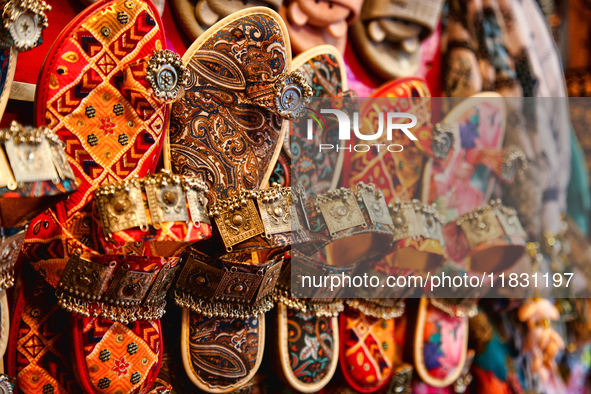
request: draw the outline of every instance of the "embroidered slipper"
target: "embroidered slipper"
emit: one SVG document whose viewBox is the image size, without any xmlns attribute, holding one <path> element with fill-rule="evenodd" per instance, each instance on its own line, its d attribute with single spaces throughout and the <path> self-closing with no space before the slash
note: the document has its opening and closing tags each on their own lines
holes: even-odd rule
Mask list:
<svg viewBox="0 0 591 394">
<path fill-rule="evenodd" d="M 501 95 L 486 93 L 466 99 L 448 113 L 440 125 L 454 134 L 453 143 L 447 158 L 437 162 L 433 161 L 427 164 L 423 196 L 425 200 L 434 203 L 446 221 L 443 232 L 451 262 L 444 268 L 449 276 L 462 275 L 471 271 L 497 273 L 511 267 L 525 251 L 525 234 L 513 209 L 505 207 L 498 200 L 485 205 L 492 192 L 496 178 L 510 182 L 522 168 L 525 162 L 524 154 L 515 148 L 501 149 L 505 130 L 505 103 Z M 414 355 L 415 369 L 420 379 L 427 385 L 440 388 L 456 384 L 466 364 L 468 318 L 477 314 L 478 290 L 459 292 L 455 299 L 439 298 L 421 298 L 415 322 Z"/>
<path fill-rule="evenodd" d="M 352 24 L 350 36 L 354 49 L 362 61 L 382 80 L 387 80 L 414 75 L 418 70 L 419 64 L 420 42 L 428 37 L 437 26 L 443 5 L 443 0 L 433 0 L 418 2 L 392 2 L 384 0 L 366 0 L 363 4 L 359 19 Z"/>
<path fill-rule="evenodd" d="M 80 187 L 69 199 L 35 218 L 29 227 L 23 250 L 24 260 L 38 271 L 49 285 L 56 288 L 57 304 L 68 311 L 68 325 L 59 334 L 71 341 L 73 373 L 83 391 L 89 393 L 118 392 L 125 393 L 140 392 L 152 385 L 159 369 L 162 339 L 159 320 L 164 308 L 164 298 L 178 263 L 178 257 L 167 258 L 153 254 L 148 245 L 140 241 L 123 244 L 109 243 L 103 236 L 103 230 L 95 228 L 99 215 L 92 207 L 95 192 L 109 182 L 125 182 L 134 177 L 142 177 L 154 171 L 159 156 L 167 121 L 166 101 L 175 97 L 184 79 L 179 57 L 164 49 L 165 41 L 157 11 L 148 3 L 125 0 L 99 2 L 86 9 L 64 29 L 50 50 L 42 69 L 36 93 L 36 122 L 52 129 L 66 145 L 65 153 Z M 47 358 L 26 352 L 18 354 L 30 368 L 12 360 L 10 364 L 20 383 L 36 379 L 34 373 L 43 374 L 56 392 L 69 392 L 71 385 L 60 382 L 60 372 L 47 364 Z M 29 304 L 25 298 L 22 309 L 16 313 L 12 326 L 16 331 L 26 318 L 23 314 Z M 127 210 L 131 201 L 123 199 L 119 207 Z M 63 354 L 67 344 L 55 350 Z"/>
<path fill-rule="evenodd" d="M 317 46 L 324 44 L 328 44 L 337 48 L 341 54 L 344 54 L 347 38 L 348 26 L 354 22 L 359 15 L 363 2 L 359 0 L 342 0 L 330 2 L 326 1 L 298 0 L 288 0 L 283 3 L 279 12 L 286 23 L 294 53 L 300 53 Z"/>
<path fill-rule="evenodd" d="M 339 339 L 336 314 L 342 309 L 342 301 L 328 299 L 312 301 L 314 297 L 306 299 L 293 298 L 291 283 L 292 270 L 291 254 L 286 258 L 276 289 L 277 308 L 273 320 L 270 336 L 273 340 L 272 352 L 281 362 L 273 364 L 275 372 L 285 382 L 297 391 L 308 393 L 319 391 L 331 380 L 338 364 L 338 347 Z M 334 152 L 328 155 L 328 160 L 315 167 L 309 160 L 318 160 L 317 155 L 308 155 L 311 142 L 300 138 L 302 131 L 293 123 L 289 134 L 295 134 L 293 139 L 286 137 L 279 163 L 282 157 L 290 165 L 286 171 L 286 179 L 291 181 L 292 177 L 300 180 L 301 191 L 314 187 L 314 192 L 322 193 L 333 187 L 333 178 L 337 181 L 340 170 L 339 155 Z M 344 61 L 341 54 L 333 46 L 323 45 L 306 51 L 293 59 L 292 68 L 302 73 L 313 90 L 315 97 L 342 97 L 348 95 Z M 324 265 L 320 266 L 309 264 L 308 269 L 336 273 L 340 269 Z M 312 167 L 317 171 L 303 170 Z"/>
<path fill-rule="evenodd" d="M 433 147 L 439 155 L 445 155 L 445 146 L 434 145 L 432 134 L 430 92 L 424 80 L 412 77 L 395 80 L 380 87 L 360 106 L 361 131 L 374 131 L 379 129 L 383 113 L 394 112 L 402 113 L 407 112 L 418 115 L 417 124 L 408 130 L 420 139 L 412 141 L 399 130 L 388 141 L 385 136 L 371 143 L 383 144 L 384 148 L 360 152 L 355 149 L 347 150 L 343 168 L 342 184 L 347 187 L 360 182 L 372 184 L 383 193 L 385 201 L 390 205 L 388 213 L 394 225 L 394 233 L 390 241 L 394 246 L 393 252 L 369 266 L 360 266 L 358 274 L 365 274 L 384 278 L 388 275 L 405 276 L 414 271 L 425 272 L 442 264 L 444 257 L 440 218 L 434 209 L 416 200 L 426 158 L 433 154 Z M 341 316 L 341 365 L 344 376 L 350 385 L 360 392 L 375 392 L 390 382 L 392 374 L 401 366 L 401 360 L 395 359 L 396 347 L 394 343 L 395 321 L 405 311 L 402 299 L 409 295 L 407 290 L 394 292 L 389 288 L 383 299 L 377 294 L 356 294 L 356 298 L 347 300 L 348 307 Z M 403 151 L 392 152 L 385 148 L 389 143 L 397 143 L 403 146 Z M 364 142 L 357 137 L 351 143 L 351 147 Z M 400 376 L 406 376 L 402 368 Z"/>
<path fill-rule="evenodd" d="M 220 20 L 234 13 L 245 9 L 254 7 L 265 6 L 277 11 L 281 7 L 282 0 L 259 0 L 246 3 L 242 1 L 231 1 L 221 2 L 210 0 L 170 0 L 176 15 L 182 28 L 189 39 L 193 41 L 195 40 L 208 29 Z"/>
<path fill-rule="evenodd" d="M 298 117 L 312 93 L 301 74 L 290 73 L 291 57 L 285 26 L 278 15 L 268 8 L 256 7 L 235 13 L 218 22 L 196 40 L 182 59 L 191 72 L 190 82 L 183 96 L 173 104 L 170 133 L 170 156 L 174 172 L 197 177 L 208 185 L 209 213 L 213 223 L 215 241 L 199 251 L 194 248 L 185 253 L 183 270 L 175 287 L 174 299 L 182 308 L 181 347 L 184 365 L 188 376 L 199 389 L 210 392 L 229 392 L 245 386 L 255 374 L 260 364 L 264 347 L 264 313 L 273 306 L 272 295 L 282 264 L 281 256 L 270 253 L 306 239 L 302 231 L 292 231 L 292 220 L 296 217 L 303 223 L 305 213 L 294 202 L 294 195 L 289 187 L 277 186 L 266 188 L 281 148 L 288 124 L 283 120 Z M 218 38 L 226 35 L 231 45 Z"/>
</svg>

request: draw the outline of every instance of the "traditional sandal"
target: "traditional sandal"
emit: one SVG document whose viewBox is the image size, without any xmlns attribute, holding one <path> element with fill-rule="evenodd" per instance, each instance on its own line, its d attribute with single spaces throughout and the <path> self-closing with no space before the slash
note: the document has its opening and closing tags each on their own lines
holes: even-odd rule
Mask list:
<svg viewBox="0 0 591 394">
<path fill-rule="evenodd" d="M 360 112 L 361 128 L 366 131 L 378 130 L 382 112 L 408 112 L 418 115 L 418 124 L 408 130 L 420 139 L 412 141 L 399 129 L 389 142 L 385 136 L 373 142 L 383 145 L 380 150 L 374 147 L 367 152 L 348 151 L 343 168 L 342 185 L 349 186 L 361 181 L 371 183 L 383 193 L 385 201 L 389 204 L 388 214 L 394 224 L 392 237 L 389 241 L 394 246 L 393 251 L 380 260 L 373 262 L 371 269 L 367 265 L 359 267 L 358 275 L 368 274 L 385 280 L 387 275 L 406 276 L 413 272 L 422 273 L 441 265 L 444 261 L 443 240 L 441 229 L 441 219 L 433 207 L 425 205 L 416 199 L 426 159 L 435 152 L 443 157 L 447 154 L 445 144 L 437 145 L 434 141 L 430 120 L 431 110 L 430 92 L 425 82 L 417 78 L 402 78 L 384 85 L 362 104 Z M 409 384 L 408 373 L 410 366 L 402 364 L 402 360 L 396 357 L 397 348 L 394 342 L 397 317 L 401 317 L 405 308 L 404 298 L 410 295 L 408 289 L 387 289 L 386 291 L 363 294 L 355 294 L 356 298 L 346 300 L 348 307 L 340 317 L 341 325 L 341 367 L 347 382 L 357 391 L 368 393 L 374 392 L 389 384 L 393 387 L 404 387 Z M 392 152 L 385 147 L 392 143 L 403 145 L 403 152 Z M 350 142 L 353 147 L 366 141 L 356 139 Z"/>
<path fill-rule="evenodd" d="M 65 152 L 79 187 L 68 200 L 36 217 L 31 223 L 23 249 L 24 260 L 37 270 L 50 287 L 57 288 L 57 300 L 46 296 L 42 302 L 56 303 L 41 314 L 26 315 L 38 294 L 20 292 L 11 331 L 17 339 L 8 362 L 23 392 L 40 392 L 49 390 L 57 392 L 124 393 L 140 392 L 151 386 L 160 368 L 162 338 L 159 319 L 163 312 L 165 295 L 179 260 L 173 254 L 155 254 L 160 251 L 144 243 L 146 237 L 135 237 L 129 230 L 146 223 L 119 222 L 108 214 L 148 215 L 147 229 L 157 224 L 155 219 L 163 205 L 145 207 L 132 204 L 137 190 L 130 186 L 130 194 L 117 194 L 121 186 L 154 172 L 167 126 L 167 102 L 176 96 L 184 81 L 184 72 L 179 56 L 165 49 L 165 39 L 157 11 L 149 3 L 121 0 L 99 2 L 86 9 L 63 30 L 49 52 L 38 83 L 35 114 L 37 124 L 47 124 L 65 144 Z M 60 319 L 55 335 L 63 340 L 37 352 L 25 350 L 47 332 L 43 324 Z M 162 189 L 162 176 L 141 178 L 141 186 L 161 194 L 172 191 Z M 201 222 L 194 233 L 182 241 L 195 241 L 210 235 L 209 225 Z M 58 362 L 59 368 L 53 369 L 56 357 L 62 357 L 70 347 L 72 363 Z M 196 183 L 185 179 L 187 194 L 204 192 Z M 27 325 L 32 327 L 27 336 L 18 335 L 19 329 Z M 184 194 L 176 196 L 175 210 L 184 201 Z M 159 225 L 176 220 L 160 216 Z M 93 210 L 95 191 L 101 204 Z M 100 229 L 101 214 L 106 228 Z M 127 238 L 119 236 L 127 230 Z M 161 240 L 157 233 L 152 240 Z M 29 320 L 41 316 L 42 320 Z"/>
<path fill-rule="evenodd" d="M 199 250 L 192 248 L 184 255 L 185 264 L 174 290 L 175 303 L 183 307 L 181 335 L 181 347 L 184 366 L 188 376 L 199 389 L 216 393 L 229 392 L 245 386 L 255 374 L 260 364 L 264 347 L 265 314 L 273 305 L 272 295 L 282 264 L 279 254 L 269 253 L 308 239 L 302 226 L 292 231 L 292 220 L 305 221 L 305 214 L 295 201 L 297 197 L 289 187 L 277 186 L 266 188 L 281 148 L 287 125 L 283 120 L 298 117 L 312 93 L 301 74 L 290 73 L 291 55 L 285 27 L 279 16 L 269 8 L 251 8 L 231 15 L 218 22 L 195 41 L 182 59 L 192 73 L 185 95 L 174 103 L 172 109 L 170 144 L 172 167 L 175 173 L 197 177 L 210 186 L 208 212 L 214 228 L 214 241 Z M 226 33 L 232 43 L 231 47 L 217 37 Z M 242 343 L 238 348 L 232 343 Z"/>
<path fill-rule="evenodd" d="M 363 5 L 359 19 L 351 27 L 351 41 L 355 50 L 364 63 L 383 80 L 387 80 L 414 75 L 418 71 L 419 63 L 420 42 L 428 37 L 437 26 L 443 5 L 443 0 L 434 0 L 404 3 L 379 0 L 366 0 Z"/>
<path fill-rule="evenodd" d="M 310 393 L 320 391 L 332 378 L 338 364 L 339 335 L 337 315 L 343 308 L 343 302 L 337 299 L 338 290 L 326 295 L 321 288 L 313 295 L 298 294 L 297 287 L 292 289 L 292 279 L 297 282 L 302 275 L 336 275 L 351 271 L 351 267 L 340 268 L 326 264 L 317 264 L 293 249 L 300 264 L 291 266 L 291 253 L 286 253 L 283 267 L 275 291 L 275 298 L 277 305 L 270 328 L 273 358 L 277 358 L 281 362 L 273 364 L 274 370 L 281 380 L 299 392 Z M 287 182 L 298 178 L 297 196 L 300 201 L 305 201 L 315 193 L 322 193 L 334 187 L 341 169 L 340 155 L 333 151 L 323 157 L 323 162 L 313 162 L 320 158 L 313 154 L 314 149 L 327 137 L 325 133 L 317 135 L 317 140 L 311 141 L 302 138 L 302 130 L 297 123 L 292 123 L 291 133 L 294 137 L 287 136 L 278 163 L 287 166 L 282 177 Z M 292 63 L 292 68 L 302 73 L 311 87 L 316 98 L 331 98 L 352 96 L 347 90 L 344 62 L 341 55 L 335 47 L 322 45 L 306 51 L 295 58 Z M 303 224 L 307 227 L 308 220 L 307 215 Z"/>
<path fill-rule="evenodd" d="M 451 262 L 444 268 L 449 276 L 468 274 L 472 272 L 496 274 L 513 266 L 524 253 L 526 236 L 513 209 L 503 206 L 499 200 L 484 204 L 490 197 L 496 177 L 507 182 L 513 180 L 525 165 L 525 157 L 519 149 L 511 147 L 502 151 L 505 126 L 505 105 L 502 96 L 492 93 L 487 93 L 464 100 L 447 114 L 441 124 L 442 129 L 453 133 L 453 143 L 447 157 L 438 162 L 432 161 L 427 164 L 423 199 L 435 204 L 446 221 L 443 232 Z M 466 366 L 468 351 L 468 318 L 476 315 L 478 298 L 482 290 L 477 289 L 460 289 L 455 296 L 464 298 L 436 298 L 439 294 L 420 300 L 416 316 L 408 317 L 414 324 L 414 347 L 412 356 L 418 377 L 426 384 L 433 387 L 446 387 L 453 384 L 465 390 L 462 378 Z"/>
</svg>

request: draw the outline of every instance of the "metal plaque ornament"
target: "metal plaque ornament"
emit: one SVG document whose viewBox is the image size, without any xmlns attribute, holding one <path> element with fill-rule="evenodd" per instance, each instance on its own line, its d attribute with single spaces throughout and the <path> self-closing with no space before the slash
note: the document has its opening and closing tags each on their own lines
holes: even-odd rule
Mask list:
<svg viewBox="0 0 591 394">
<path fill-rule="evenodd" d="M 379 223 L 391 226 L 393 226 L 392 218 L 391 217 L 383 194 L 379 191 L 362 188 L 359 191 L 365 205 L 368 210 L 371 221 L 375 224 Z"/>
<path fill-rule="evenodd" d="M 179 222 L 188 222 L 189 218 L 186 204 L 185 195 L 182 189 L 181 185 L 165 186 L 160 186 L 153 184 L 145 186 L 146 193 L 153 224 L 155 228 L 159 228 L 161 223 L 178 221 Z"/>
<path fill-rule="evenodd" d="M 237 208 L 232 209 L 228 208 L 221 212 L 219 216 L 215 217 L 215 221 L 217 225 L 224 244 L 227 250 L 231 251 L 232 246 L 263 233 L 264 227 L 257 210 L 254 201 L 250 198 L 244 199 L 244 204 Z"/>
<path fill-rule="evenodd" d="M 212 224 L 207 213 L 207 200 L 205 197 L 203 192 L 197 191 L 193 189 L 189 189 L 187 192 L 187 200 L 189 207 L 189 212 L 191 221 L 195 224 L 203 223 Z"/>
<path fill-rule="evenodd" d="M 148 228 L 148 222 L 145 212 L 139 180 L 134 179 L 119 187 L 106 190 L 97 193 L 96 198 L 101 214 L 105 236 L 109 237 L 113 233 L 136 227 L 147 230 Z"/>
<path fill-rule="evenodd" d="M 39 144 L 19 143 L 10 138 L 5 144 L 7 154 L 10 161 L 15 180 L 18 182 L 33 182 L 60 179 L 52 162 L 52 154 L 48 140 L 42 140 Z"/>
<path fill-rule="evenodd" d="M 354 194 L 348 191 L 344 192 L 339 190 L 322 195 L 317 197 L 315 203 L 322 214 L 326 223 L 331 236 L 334 236 L 340 231 L 359 226 L 367 226 L 364 218 L 356 198 Z"/>
<path fill-rule="evenodd" d="M 486 209 L 474 212 L 464 215 L 460 221 L 460 225 L 466 236 L 469 246 L 473 250 L 481 243 L 504 236 L 503 229 L 498 221 L 494 212 L 490 209 Z"/>
<path fill-rule="evenodd" d="M 266 234 L 269 235 L 293 231 L 292 230 L 292 210 L 291 193 L 280 196 L 278 200 L 273 201 L 263 202 L 263 197 L 259 195 L 257 202 L 260 208 L 261 217 Z"/>
</svg>

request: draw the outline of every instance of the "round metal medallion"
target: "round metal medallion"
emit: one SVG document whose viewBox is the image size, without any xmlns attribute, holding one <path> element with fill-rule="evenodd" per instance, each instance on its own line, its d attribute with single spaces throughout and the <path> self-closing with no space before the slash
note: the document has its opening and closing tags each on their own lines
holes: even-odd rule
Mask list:
<svg viewBox="0 0 591 394">
<path fill-rule="evenodd" d="M 147 79 L 151 86 L 155 96 L 166 101 L 173 101 L 177 96 L 181 87 L 185 86 L 189 77 L 189 73 L 187 69 L 183 64 L 179 55 L 169 50 L 155 51 L 153 56 L 149 60 Z"/>
<path fill-rule="evenodd" d="M 11 0 L 5 6 L 3 15 L 4 23 L 4 27 L 8 32 L 15 48 L 20 51 L 30 50 L 40 44 L 43 27 L 44 28 L 48 26 L 47 17 L 44 11 L 48 11 L 52 8 L 43 1 L 35 1 Z"/>
<path fill-rule="evenodd" d="M 293 72 L 282 74 L 277 78 L 276 85 L 276 93 L 275 104 L 277 112 L 283 117 L 290 119 L 296 118 L 300 116 L 313 93 L 311 88 L 307 83 L 303 75 L 299 72 Z"/>
</svg>

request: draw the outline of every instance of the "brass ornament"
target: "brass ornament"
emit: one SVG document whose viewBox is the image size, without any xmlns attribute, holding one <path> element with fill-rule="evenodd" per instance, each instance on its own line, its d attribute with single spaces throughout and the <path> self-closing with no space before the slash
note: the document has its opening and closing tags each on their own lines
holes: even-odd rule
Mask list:
<svg viewBox="0 0 591 394">
<path fill-rule="evenodd" d="M 442 229 L 443 219 L 436 209 L 434 205 L 430 205 L 424 204 L 415 199 L 410 202 L 396 202 L 390 206 L 390 212 L 394 226 L 393 229 L 394 234 L 393 243 L 405 238 L 422 238 L 438 240 L 443 246 L 444 242 Z"/>
<path fill-rule="evenodd" d="M 292 194 L 290 189 L 274 187 L 269 190 L 263 191 L 257 198 L 257 203 L 259 207 L 264 229 L 267 236 L 280 233 L 288 232 L 292 231 L 292 224 L 295 222 L 299 224 L 297 217 L 297 212 L 295 212 L 295 217 L 291 217 L 294 213 L 292 209 Z"/>
<path fill-rule="evenodd" d="M 215 222 L 227 252 L 231 252 L 234 245 L 238 244 L 263 233 L 270 239 L 272 235 L 290 233 L 297 240 L 303 240 L 307 238 L 302 234 L 297 204 L 300 200 L 294 192 L 291 187 L 282 187 L 275 183 L 272 187 L 262 190 L 241 191 L 234 196 L 216 202 L 210 206 L 209 215 Z"/>
<path fill-rule="evenodd" d="M 368 210 L 371 221 L 375 224 L 379 223 L 391 226 L 393 226 L 393 222 L 388 209 L 383 193 L 372 184 L 366 185 L 361 181 L 357 186 L 357 194 L 360 194 L 363 202 L 367 210 Z"/>
<path fill-rule="evenodd" d="M 275 97 L 275 111 L 281 116 L 289 120 L 297 118 L 301 115 L 313 94 L 312 90 L 302 73 L 298 71 L 292 71 L 294 72 L 284 73 L 278 76 L 274 81 Z"/>
<path fill-rule="evenodd" d="M 359 226 L 366 228 L 367 224 L 365 220 L 358 204 L 357 197 L 351 190 L 344 188 L 330 191 L 316 197 L 314 204 L 317 210 L 321 212 L 331 236 L 335 237 L 338 232 L 351 228 Z"/>
<path fill-rule="evenodd" d="M 51 6 L 44 1 L 40 0 L 9 0 L 4 2 L 2 17 L 4 30 L 8 33 L 8 38 L 9 44 L 13 46 L 19 51 L 26 51 L 34 48 L 42 42 L 42 30 L 48 26 L 48 19 L 45 12 L 51 10 Z"/>
<path fill-rule="evenodd" d="M 526 238 L 526 234 L 517 216 L 517 212 L 514 209 L 503 206 L 501 200 L 491 200 L 491 202 L 461 216 L 457 219 L 456 224 L 462 228 L 471 249 L 473 250 L 480 244 L 490 240 L 507 236 L 519 235 Z"/>
<path fill-rule="evenodd" d="M 260 218 L 253 199 L 247 198 L 236 207 L 228 207 L 220 212 L 218 216 L 214 217 L 223 242 L 228 252 L 232 251 L 232 246 L 251 238 L 262 233 L 264 229 L 262 222 Z"/>
<path fill-rule="evenodd" d="M 153 53 L 148 62 L 148 66 L 146 79 L 149 82 L 156 97 L 167 102 L 171 102 L 176 99 L 181 89 L 185 87 L 190 78 L 190 74 L 188 70 L 184 65 L 180 56 L 176 53 L 170 50 L 158 50 Z"/>
<path fill-rule="evenodd" d="M 23 126 L 13 121 L 8 129 L 0 129 L 0 187 L 7 187 L 11 190 L 17 189 L 20 183 L 43 181 L 52 181 L 57 184 L 66 179 L 76 181 L 72 170 L 67 161 L 63 145 L 55 133 L 44 127 L 38 128 Z"/>
</svg>

